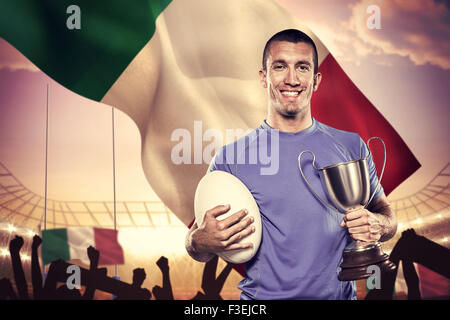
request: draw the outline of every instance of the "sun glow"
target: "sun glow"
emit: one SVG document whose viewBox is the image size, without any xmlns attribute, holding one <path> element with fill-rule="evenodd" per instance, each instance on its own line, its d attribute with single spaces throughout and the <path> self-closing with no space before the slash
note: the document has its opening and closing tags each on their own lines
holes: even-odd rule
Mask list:
<svg viewBox="0 0 450 320">
<path fill-rule="evenodd" d="M 152 255 L 156 254 L 161 255 L 179 255 L 186 254 L 184 243 L 186 234 L 188 230 L 186 227 L 170 227 L 146 228 L 119 228 L 119 241 L 125 251 L 130 254 L 135 255 Z"/>
</svg>

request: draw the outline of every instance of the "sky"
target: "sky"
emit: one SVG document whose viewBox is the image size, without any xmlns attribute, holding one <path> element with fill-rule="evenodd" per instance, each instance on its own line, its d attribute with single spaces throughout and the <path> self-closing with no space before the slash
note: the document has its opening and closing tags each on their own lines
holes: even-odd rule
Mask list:
<svg viewBox="0 0 450 320">
<path fill-rule="evenodd" d="M 448 85 L 450 78 L 450 18 L 450 11 L 446 2 L 429 0 L 405 1 L 398 0 L 368 1 L 363 0 L 337 1 L 326 0 L 318 1 L 276 0 L 280 5 L 296 16 L 317 35 L 340 64 L 351 79 L 400 134 L 423 166 L 389 196 L 394 199 L 407 196 L 419 190 L 449 162 L 450 146 L 449 121 L 450 117 Z M 5 41 L 0 39 L 0 161 L 31 191 L 44 195 L 47 83 L 49 87 L 48 197 L 59 200 L 109 200 L 113 198 L 112 149 L 112 107 L 82 97 L 62 87 L 43 73 Z M 124 201 L 158 200 L 144 175 L 141 163 L 141 148 L 139 132 L 135 124 L 128 116 L 116 109 L 114 115 L 117 199 Z M 379 5 L 381 29 L 368 29 L 367 22 L 371 15 L 366 9 L 373 4 Z"/>
</svg>

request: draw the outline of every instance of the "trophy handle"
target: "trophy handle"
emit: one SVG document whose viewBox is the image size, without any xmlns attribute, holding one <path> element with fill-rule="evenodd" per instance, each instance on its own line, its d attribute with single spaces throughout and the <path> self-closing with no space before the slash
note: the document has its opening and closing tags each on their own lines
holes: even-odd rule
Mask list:
<svg viewBox="0 0 450 320">
<path fill-rule="evenodd" d="M 338 209 L 331 205 L 327 202 L 322 199 L 315 191 L 308 181 L 307 180 L 302 170 L 301 163 L 301 159 L 303 154 L 306 153 L 310 153 L 313 157 L 312 165 L 315 170 L 319 170 L 318 169 L 315 165 L 315 154 L 310 150 L 305 150 L 301 152 L 298 157 L 298 166 L 301 174 L 305 182 L 314 195 L 325 205 L 339 213 L 341 213 Z"/>
<path fill-rule="evenodd" d="M 366 161 L 371 155 L 371 151 L 369 146 L 369 142 L 373 139 L 377 139 L 378 140 L 382 143 L 384 152 L 384 157 L 382 169 L 380 176 L 378 180 L 377 185 L 373 193 L 368 201 L 364 207 L 365 208 L 367 207 L 372 200 L 375 195 L 381 184 L 381 180 L 383 176 L 384 171 L 386 162 L 386 147 L 384 142 L 381 138 L 377 137 L 370 137 L 366 143 L 366 146 L 368 150 L 368 154 L 365 158 Z"/>
</svg>

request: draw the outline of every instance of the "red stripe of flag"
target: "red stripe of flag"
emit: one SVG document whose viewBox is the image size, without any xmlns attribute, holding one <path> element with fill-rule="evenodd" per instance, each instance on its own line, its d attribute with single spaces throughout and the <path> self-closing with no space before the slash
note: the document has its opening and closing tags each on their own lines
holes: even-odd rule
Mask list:
<svg viewBox="0 0 450 320">
<path fill-rule="evenodd" d="M 376 136 L 382 138 L 386 144 L 387 154 L 386 166 L 382 182 L 386 196 L 419 168 L 420 164 L 401 137 L 383 116 L 363 94 L 349 78 L 330 53 L 321 64 L 319 70 L 323 75 L 319 88 L 313 95 L 311 104 L 313 116 L 319 121 L 332 127 L 343 130 L 358 133 L 365 142 L 372 136 Z M 374 140 L 370 145 L 378 175 L 380 175 L 383 161 L 383 150 L 381 144 Z"/>
<path fill-rule="evenodd" d="M 124 257 L 123 250 L 121 246 L 118 241 L 118 231 L 112 229 L 94 228 L 95 247 L 100 253 L 99 261 L 99 265 L 116 265 L 124 264 Z"/>
<path fill-rule="evenodd" d="M 419 276 L 421 296 L 423 299 L 427 299 L 443 297 L 450 297 L 449 285 L 449 281 L 446 277 L 439 274 L 427 268 L 420 264 L 417 264 L 418 276 Z"/>
</svg>

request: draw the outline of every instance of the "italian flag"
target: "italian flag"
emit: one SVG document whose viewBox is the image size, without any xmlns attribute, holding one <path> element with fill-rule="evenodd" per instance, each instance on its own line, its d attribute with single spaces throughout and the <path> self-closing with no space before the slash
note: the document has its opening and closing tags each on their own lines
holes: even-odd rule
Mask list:
<svg viewBox="0 0 450 320">
<path fill-rule="evenodd" d="M 100 252 L 99 261 L 99 265 L 115 265 L 124 264 L 124 257 L 123 250 L 118 241 L 118 230 L 89 227 L 74 227 L 72 228 L 66 228 L 42 230 L 42 256 L 43 264 L 46 265 L 58 259 L 61 259 L 66 261 L 78 259 L 83 263 L 89 265 L 90 261 L 87 254 L 87 248 L 91 246 L 95 247 Z"/>
<path fill-rule="evenodd" d="M 267 111 L 267 98 L 258 78 L 264 45 L 272 35 L 284 29 L 293 28 L 301 30 L 311 36 L 317 45 L 319 57 L 319 71 L 324 75 L 319 90 L 313 95 L 312 114 L 317 120 L 336 128 L 359 133 L 365 141 L 372 136 L 379 136 L 386 142 L 388 158 L 382 184 L 387 195 L 421 166 L 397 132 L 348 77 L 333 56 L 316 36 L 294 16 L 273 1 L 267 0 L 244 1 L 240 0 L 215 1 L 207 0 L 137 0 L 133 1 L 51 0 L 45 1 L 15 0 L 3 2 L 0 12 L 0 35 L 28 58 L 44 72 L 61 84 L 76 93 L 119 109 L 133 119 L 139 129 L 141 137 L 143 170 L 153 189 L 167 206 L 188 226 L 194 219 L 194 195 L 197 184 L 207 170 L 208 163 L 197 163 L 193 157 L 192 163 L 176 164 L 171 160 L 171 150 L 180 141 L 171 141 L 172 133 L 178 129 L 188 130 L 192 137 L 198 133 L 204 141 L 203 145 L 194 145 L 192 151 L 201 151 L 209 141 L 202 133 L 209 129 L 219 130 L 256 128 L 262 123 Z M 71 4 L 80 7 L 80 29 L 69 29 L 66 24 L 72 13 L 65 12 Z M 383 160 L 383 150 L 374 144 L 374 159 L 379 173 Z M 203 132 L 194 132 L 194 121 L 201 121 Z"/>
<path fill-rule="evenodd" d="M 442 275 L 418 263 L 413 263 L 414 268 L 419 281 L 419 287 L 421 299 L 441 299 L 449 296 L 450 292 L 450 280 L 444 275 Z M 404 265 L 400 264 L 395 285 L 395 292 L 407 294 L 408 290 L 407 284 L 403 272 L 403 266 Z"/>
<path fill-rule="evenodd" d="M 416 268 L 420 283 L 420 287 L 421 297 L 424 299 L 429 299 L 444 298 L 449 297 L 450 293 L 450 280 L 446 277 L 429 269 L 422 265 L 417 263 L 418 264 L 414 264 L 415 268 Z"/>
</svg>

